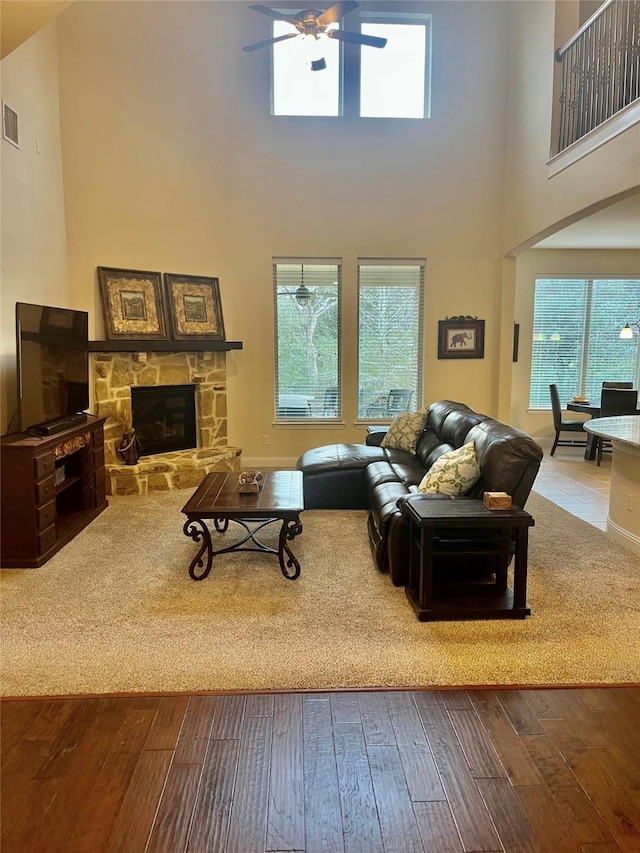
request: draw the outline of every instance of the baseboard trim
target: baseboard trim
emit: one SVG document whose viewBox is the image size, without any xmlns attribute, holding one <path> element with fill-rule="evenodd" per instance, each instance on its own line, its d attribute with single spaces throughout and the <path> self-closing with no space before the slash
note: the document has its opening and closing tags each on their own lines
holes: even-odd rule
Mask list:
<svg viewBox="0 0 640 853">
<path fill-rule="evenodd" d="M 611 539 L 626 549 L 640 555 L 640 538 L 629 531 L 624 529 L 614 522 L 608 516 L 607 521 L 607 532 Z"/>
<path fill-rule="evenodd" d="M 298 457 L 249 457 L 242 455 L 242 469 L 245 470 L 278 469 L 295 469 Z"/>
</svg>

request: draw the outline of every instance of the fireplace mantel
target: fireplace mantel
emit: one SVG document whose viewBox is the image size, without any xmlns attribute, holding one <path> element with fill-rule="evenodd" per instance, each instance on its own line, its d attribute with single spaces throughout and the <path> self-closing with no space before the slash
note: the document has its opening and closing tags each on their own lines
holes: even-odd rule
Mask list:
<svg viewBox="0 0 640 853">
<path fill-rule="evenodd" d="M 187 352 L 206 352 L 239 350 L 243 349 L 243 343 L 238 341 L 200 340 L 176 340 L 154 339 L 144 338 L 146 339 L 127 339 L 103 341 L 89 341 L 89 352 L 96 353 L 125 352 L 168 352 L 172 353 Z"/>
</svg>

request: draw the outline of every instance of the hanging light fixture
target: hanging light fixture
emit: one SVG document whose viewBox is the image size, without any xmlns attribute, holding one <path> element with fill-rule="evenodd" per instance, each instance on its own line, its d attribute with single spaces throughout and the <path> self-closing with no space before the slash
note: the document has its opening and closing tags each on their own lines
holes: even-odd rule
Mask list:
<svg viewBox="0 0 640 853">
<path fill-rule="evenodd" d="M 633 338 L 633 331 L 631 327 L 634 326 L 638 329 L 640 335 L 640 320 L 632 323 L 627 323 L 621 330 L 619 334 L 619 338 L 623 340 L 629 340 Z"/>
<path fill-rule="evenodd" d="M 301 265 L 301 285 L 295 290 L 295 297 L 298 304 L 302 307 L 308 305 L 312 295 L 310 291 L 304 284 L 304 265 Z"/>
<path fill-rule="evenodd" d="M 302 283 L 295 291 L 295 296 L 296 300 L 300 306 L 304 307 L 309 303 L 311 296 L 309 289 Z"/>
</svg>

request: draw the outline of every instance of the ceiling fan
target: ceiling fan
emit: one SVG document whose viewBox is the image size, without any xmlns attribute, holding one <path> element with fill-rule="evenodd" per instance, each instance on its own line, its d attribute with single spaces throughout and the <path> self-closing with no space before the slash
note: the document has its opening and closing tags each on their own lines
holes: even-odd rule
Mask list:
<svg viewBox="0 0 640 853">
<path fill-rule="evenodd" d="M 323 35 L 341 41 L 379 48 L 383 48 L 387 44 L 387 39 L 339 29 L 328 29 L 329 25 L 339 22 L 344 16 L 357 8 L 359 4 L 353 0 L 343 0 L 343 2 L 337 2 L 324 12 L 313 9 L 304 10 L 294 16 L 286 15 L 262 5 L 251 5 L 251 9 L 262 13 L 280 21 L 284 21 L 293 25 L 297 31 L 245 46 L 241 49 L 246 52 L 251 52 L 281 41 L 300 36 L 312 37 L 316 40 Z"/>
</svg>

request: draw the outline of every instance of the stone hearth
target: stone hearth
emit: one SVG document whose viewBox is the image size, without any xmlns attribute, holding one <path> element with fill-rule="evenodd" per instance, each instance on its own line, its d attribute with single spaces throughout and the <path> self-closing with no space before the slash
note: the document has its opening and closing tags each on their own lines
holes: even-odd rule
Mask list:
<svg viewBox="0 0 640 853">
<path fill-rule="evenodd" d="M 96 413 L 105 418 L 105 466 L 107 494 L 125 495 L 164 490 L 195 488 L 207 473 L 214 471 L 240 471 L 242 449 L 227 445 L 226 356 L 226 352 L 134 352 L 98 353 L 92 356 Z M 116 453 L 125 430 L 131 427 L 132 415 L 130 387 L 136 386 L 173 385 L 194 383 L 196 391 L 197 448 L 141 457 L 137 465 L 124 465 Z"/>
</svg>

